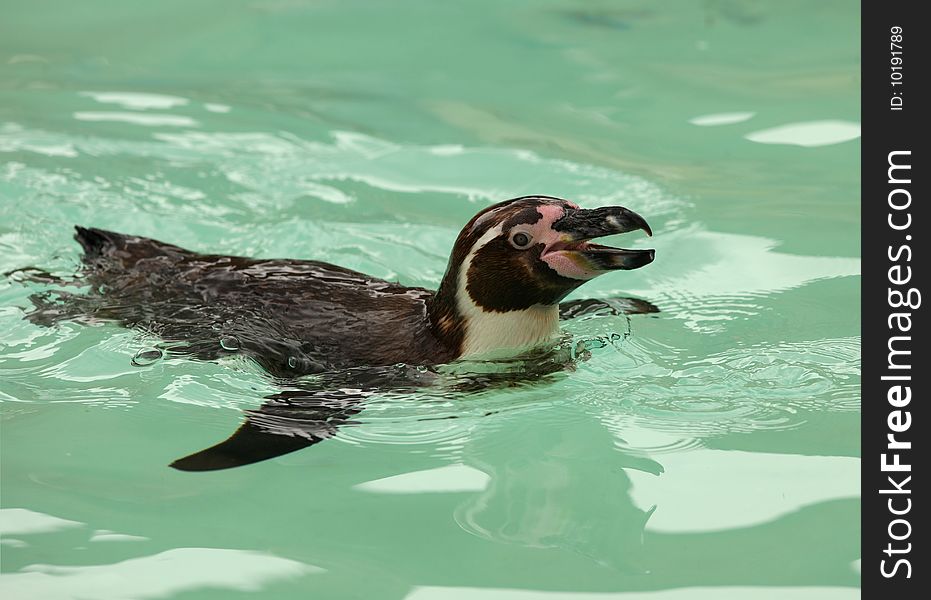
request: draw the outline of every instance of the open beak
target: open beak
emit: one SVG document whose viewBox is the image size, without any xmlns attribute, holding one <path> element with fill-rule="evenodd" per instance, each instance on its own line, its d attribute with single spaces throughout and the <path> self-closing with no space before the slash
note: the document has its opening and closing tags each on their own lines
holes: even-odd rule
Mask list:
<svg viewBox="0 0 931 600">
<path fill-rule="evenodd" d="M 562 234 L 560 240 L 546 248 L 545 253 L 560 252 L 572 257 L 573 261 L 587 271 L 598 272 L 621 269 L 628 270 L 640 268 L 652 262 L 655 254 L 654 249 L 622 249 L 590 243 L 591 239 L 638 230 L 642 230 L 652 237 L 652 231 L 644 218 L 629 209 L 617 206 L 592 209 L 577 209 L 569 211 L 561 218 L 553 224 L 552 228 Z"/>
</svg>

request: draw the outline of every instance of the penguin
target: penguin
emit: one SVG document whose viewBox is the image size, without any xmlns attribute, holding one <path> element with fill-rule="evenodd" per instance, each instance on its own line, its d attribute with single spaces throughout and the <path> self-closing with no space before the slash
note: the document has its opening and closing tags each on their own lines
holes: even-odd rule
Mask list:
<svg viewBox="0 0 931 600">
<path fill-rule="evenodd" d="M 328 438 L 360 411 L 365 398 L 375 392 L 425 385 L 434 367 L 461 360 L 513 355 L 542 349 L 559 335 L 559 320 L 594 311 L 625 312 L 657 312 L 652 303 L 628 298 L 613 304 L 588 300 L 560 304 L 567 295 L 586 282 L 611 271 L 637 269 L 654 261 L 654 249 L 622 249 L 592 243 L 595 238 L 639 230 L 653 235 L 643 216 L 621 206 L 584 209 L 569 200 L 548 196 L 526 196 L 500 202 L 483 209 L 466 224 L 455 241 L 445 273 L 437 290 L 404 286 L 332 264 L 312 260 L 262 259 L 199 253 L 152 239 L 77 226 L 75 238 L 83 249 L 83 268 L 76 282 L 90 289 L 85 293 L 48 292 L 32 298 L 35 309 L 26 317 L 45 326 L 64 319 L 113 322 L 160 336 L 173 353 L 209 361 L 235 353 L 249 357 L 291 388 L 269 397 L 259 410 L 249 411 L 241 428 L 228 440 L 171 463 L 172 468 L 193 471 L 213 470 L 249 464 L 306 447 Z"/>
</svg>

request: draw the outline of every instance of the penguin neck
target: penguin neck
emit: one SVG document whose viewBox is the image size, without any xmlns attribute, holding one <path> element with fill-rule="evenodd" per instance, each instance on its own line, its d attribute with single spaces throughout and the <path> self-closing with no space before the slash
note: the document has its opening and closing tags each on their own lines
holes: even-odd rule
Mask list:
<svg viewBox="0 0 931 600">
<path fill-rule="evenodd" d="M 428 314 L 434 331 L 446 345 L 457 351 L 457 358 L 505 353 L 539 345 L 555 338 L 559 331 L 559 305 L 535 305 L 526 309 L 501 312 L 486 310 L 474 302 L 466 288 L 466 279 L 471 256 L 456 268 L 451 267 L 447 272 L 439 289 L 429 303 Z"/>
</svg>

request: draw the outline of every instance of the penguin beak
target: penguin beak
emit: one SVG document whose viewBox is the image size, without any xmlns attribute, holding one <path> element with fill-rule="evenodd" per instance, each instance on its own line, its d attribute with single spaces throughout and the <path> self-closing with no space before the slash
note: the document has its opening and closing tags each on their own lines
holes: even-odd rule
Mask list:
<svg viewBox="0 0 931 600">
<path fill-rule="evenodd" d="M 544 254 L 559 252 L 568 257 L 580 268 L 593 274 L 614 270 L 628 270 L 640 268 L 654 261 L 655 250 L 651 249 L 636 250 L 611 247 L 590 243 L 590 239 L 639 230 L 643 230 L 648 236 L 652 236 L 652 231 L 644 218 L 629 209 L 617 206 L 592 209 L 577 209 L 569 211 L 553 224 L 552 228 L 561 234 L 560 239 L 545 249 Z"/>
</svg>

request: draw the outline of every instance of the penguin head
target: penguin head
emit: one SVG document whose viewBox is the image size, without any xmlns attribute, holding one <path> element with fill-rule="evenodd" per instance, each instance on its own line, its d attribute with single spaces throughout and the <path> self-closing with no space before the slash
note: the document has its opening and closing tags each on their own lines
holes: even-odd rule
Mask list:
<svg viewBox="0 0 931 600">
<path fill-rule="evenodd" d="M 651 236 L 650 227 L 641 216 L 624 207 L 582 208 L 570 201 L 547 196 L 528 196 L 505 201 L 484 209 L 469 221 L 458 236 L 438 296 L 456 308 L 439 317 L 449 321 L 448 328 L 460 322 L 465 334 L 465 346 L 484 351 L 492 347 L 528 345 L 543 335 L 542 330 L 555 331 L 558 318 L 558 303 L 585 282 L 609 271 L 635 269 L 653 262 L 654 250 L 629 250 L 590 243 L 592 239 L 641 229 Z M 481 342 L 469 343 L 470 333 L 473 340 L 481 338 Z"/>
</svg>

